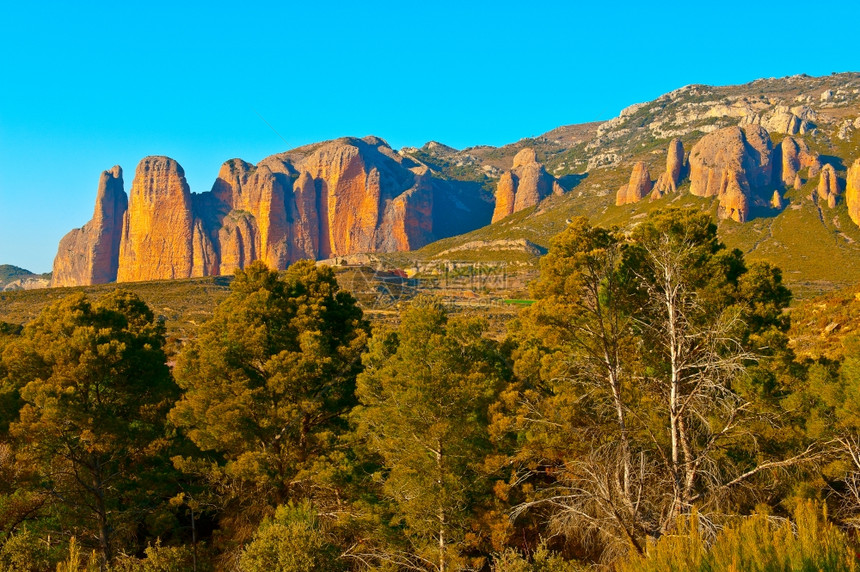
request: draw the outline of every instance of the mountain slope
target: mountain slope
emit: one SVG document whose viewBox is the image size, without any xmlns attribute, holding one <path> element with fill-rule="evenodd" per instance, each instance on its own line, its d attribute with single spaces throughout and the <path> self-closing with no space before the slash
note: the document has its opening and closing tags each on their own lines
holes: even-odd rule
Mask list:
<svg viewBox="0 0 860 572">
<path fill-rule="evenodd" d="M 708 134 L 740 125 L 746 130 L 763 126 L 770 132 L 768 146 L 776 153 L 787 135 L 807 146 L 824 167 L 830 164 L 843 193 L 833 200 L 832 209 L 818 193 L 821 174 L 804 166 L 799 188 L 784 185 L 778 152 L 771 159 L 774 176 L 752 194 L 748 222 L 720 221 L 720 233 L 729 246 L 743 250 L 750 260 L 766 260 L 784 268 L 786 281 L 803 297 L 860 281 L 860 230 L 849 218 L 844 195 L 847 168 L 860 154 L 860 74 L 853 73 L 814 78 L 804 76 L 756 81 L 742 86 L 714 87 L 689 85 L 650 102 L 627 108 L 615 119 L 579 131 L 576 141 L 558 136 L 567 127 L 493 151 L 493 161 L 500 155 L 509 157 L 524 146 L 532 146 L 551 172 L 573 189 L 562 196 L 549 197 L 537 207 L 461 236 L 445 239 L 410 254 L 418 259 L 435 259 L 465 244 L 480 245 L 467 253 L 470 260 L 518 260 L 524 263 L 534 259 L 524 251 L 514 256 L 493 246 L 501 241 L 528 240 L 544 249 L 572 216 L 586 215 L 599 224 L 626 226 L 637 223 L 649 210 L 669 206 L 692 206 L 720 214 L 720 199 L 692 196 L 689 172 L 674 193 L 629 205 L 615 206 L 616 189 L 627 184 L 634 165 L 640 161 L 654 174 L 665 170 L 667 150 L 675 137 L 689 150 Z M 493 186 L 484 148 L 447 154 L 447 161 L 472 169 L 469 176 L 484 172 L 488 188 Z M 776 210 L 769 204 L 775 190 L 782 203 Z M 435 147 L 423 147 L 424 155 L 439 154 Z"/>
<path fill-rule="evenodd" d="M 119 245 L 116 276 L 122 281 L 227 274 L 258 258 L 279 269 L 302 257 L 342 259 L 363 252 L 376 252 L 391 265 L 426 260 L 493 261 L 531 265 L 571 217 L 584 214 L 600 224 L 630 226 L 654 208 L 685 205 L 708 210 L 721 220 L 720 231 L 727 244 L 745 251 L 751 260 L 767 260 L 784 268 L 786 279 L 802 297 L 859 281 L 860 234 L 848 211 L 860 221 L 860 165 L 854 191 L 846 181 L 849 166 L 860 156 L 860 73 L 846 73 L 816 78 L 805 75 L 761 80 L 738 86 L 687 85 L 646 103 L 632 105 L 609 121 L 559 127 L 545 134 L 498 148 L 482 146 L 458 150 L 437 142 L 395 151 L 379 138 L 346 138 L 310 145 L 269 157 L 255 165 L 236 159 L 224 163 L 211 192 L 192 194 L 176 161 L 152 156 L 141 162 L 121 224 L 116 224 L 117 214 L 98 205 L 92 223 L 64 238 L 55 265 L 55 286 L 110 281 L 99 245 Z M 109 232 L 98 220 L 113 221 Z"/>
<path fill-rule="evenodd" d="M 0 291 L 26 290 L 44 288 L 48 286 L 51 278 L 51 274 L 35 274 L 25 269 L 11 265 L 5 264 L 0 266 Z"/>
</svg>

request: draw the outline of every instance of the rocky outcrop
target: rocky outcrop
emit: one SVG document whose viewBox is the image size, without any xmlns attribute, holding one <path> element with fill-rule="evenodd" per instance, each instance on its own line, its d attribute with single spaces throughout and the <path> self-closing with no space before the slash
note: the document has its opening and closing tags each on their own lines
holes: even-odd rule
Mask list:
<svg viewBox="0 0 860 572">
<path fill-rule="evenodd" d="M 775 164 L 778 171 L 775 176 L 787 187 L 795 186 L 801 171 L 806 168 L 808 177 L 813 177 L 820 171 L 821 167 L 820 159 L 816 153 L 812 152 L 805 141 L 791 137 L 786 137 L 775 147 L 775 154 L 779 159 Z M 798 184 L 795 188 L 799 188 Z"/>
<path fill-rule="evenodd" d="M 167 157 L 146 157 L 138 165 L 128 201 L 121 184 L 100 191 L 96 215 L 89 225 L 64 239 L 55 267 L 64 285 L 90 284 L 95 280 L 124 282 L 228 274 L 259 259 L 280 270 L 295 260 L 419 248 L 437 238 L 463 233 L 488 223 L 492 207 L 491 197 L 473 185 L 434 178 L 427 166 L 394 152 L 381 138 L 369 137 L 363 139 L 345 138 L 301 148 L 265 158 L 256 166 L 236 158 L 224 163 L 210 192 L 192 195 L 180 164 Z M 87 269 L 102 266 L 86 262 L 94 256 L 67 256 L 65 251 L 88 252 L 89 244 L 108 244 L 90 239 L 94 234 L 115 236 L 115 250 L 96 249 L 100 256 L 113 264 L 112 273 L 96 276 Z M 111 219 L 98 213 L 107 210 L 108 198 L 121 205 Z M 521 170 L 529 181 L 528 163 Z"/>
<path fill-rule="evenodd" d="M 722 128 L 705 136 L 692 147 L 689 160 L 691 194 L 706 197 L 718 197 L 720 204 L 719 213 L 721 218 L 729 218 L 743 223 L 748 217 L 750 204 L 754 201 L 754 194 L 771 186 L 773 175 L 773 148 L 767 131 L 758 126 Z"/>
<path fill-rule="evenodd" d="M 849 167 L 846 178 L 845 201 L 848 211 L 850 217 L 854 223 L 860 226 L 860 157 Z"/>
<path fill-rule="evenodd" d="M 432 215 L 434 195 L 429 172 L 425 166 L 404 159 L 392 150 L 380 139 L 368 138 L 364 140 L 340 140 L 321 146 L 303 158 L 288 162 L 297 173 L 305 173 L 314 183 L 320 236 L 317 257 L 328 258 L 332 256 L 363 252 L 409 250 L 422 246 L 433 240 Z M 290 171 L 286 163 L 284 171 Z M 304 201 L 308 206 L 309 196 Z"/>
<path fill-rule="evenodd" d="M 728 218 L 740 222 L 746 222 L 749 211 L 749 187 L 742 173 L 731 171 L 726 171 L 726 185 L 720 196 L 720 201 L 719 214 L 721 218 Z"/>
<path fill-rule="evenodd" d="M 778 190 L 774 190 L 770 203 L 771 208 L 778 210 L 782 210 L 784 207 L 784 203 L 780 194 Z"/>
<path fill-rule="evenodd" d="M 227 264 L 219 269 L 220 273 L 232 273 L 235 269 L 244 268 L 256 259 L 262 260 L 271 268 L 283 268 L 290 260 L 290 236 L 285 198 L 285 190 L 281 178 L 266 164 L 255 166 L 238 159 L 234 159 L 223 163 L 211 192 L 215 201 L 215 210 L 224 216 L 209 222 L 208 227 L 219 227 L 216 241 L 222 253 L 221 264 Z M 314 257 L 312 252 L 308 257 Z"/>
<path fill-rule="evenodd" d="M 11 291 L 32 290 L 52 287 L 52 280 L 44 275 L 34 275 L 31 277 L 26 277 L 11 281 L 0 287 L 0 290 L 7 292 Z"/>
<path fill-rule="evenodd" d="M 816 189 L 816 193 L 820 201 L 826 202 L 832 208 L 836 206 L 837 198 L 840 194 L 839 181 L 834 166 L 827 164 L 821 169 L 819 183 Z"/>
<path fill-rule="evenodd" d="M 48 288 L 51 284 L 51 274 L 35 274 L 28 270 L 12 265 L 4 264 L 0 264 L 0 292 Z"/>
<path fill-rule="evenodd" d="M 616 201 L 616 206 L 635 203 L 639 201 L 650 193 L 652 189 L 652 183 L 649 171 L 646 164 L 640 160 L 634 166 L 631 173 L 630 179 L 627 185 L 623 185 L 617 192 Z"/>
<path fill-rule="evenodd" d="M 125 214 L 119 253 L 117 277 L 118 282 L 180 278 L 204 275 L 215 270 L 211 265 L 204 265 L 204 259 L 211 261 L 214 257 L 211 246 L 201 234 L 201 224 L 195 224 L 190 191 L 182 168 L 175 160 L 160 155 L 145 158 L 138 164 L 130 193 L 128 209 Z M 200 252 L 201 248 L 210 252 Z"/>
<path fill-rule="evenodd" d="M 119 250 L 123 219 L 128 203 L 123 187 L 122 169 L 116 166 L 100 175 L 95 207 L 92 219 L 81 228 L 72 230 L 61 239 L 53 266 L 51 286 L 72 286 L 82 284 L 102 284 L 114 281 L 117 277 Z"/>
<path fill-rule="evenodd" d="M 515 155 L 513 162 L 512 169 L 502 174 L 497 185 L 496 196 L 496 204 L 491 222 L 496 222 L 514 213 L 536 205 L 542 200 L 551 194 L 563 194 L 563 189 L 556 179 L 547 173 L 543 165 L 538 162 L 535 151 L 530 148 L 524 148 Z"/>
<path fill-rule="evenodd" d="M 681 179 L 684 166 L 684 150 L 683 145 L 680 139 L 676 138 L 670 142 L 667 153 L 666 171 L 659 176 L 651 198 L 657 198 L 669 193 L 673 193 L 677 191 L 677 187 Z"/>
<path fill-rule="evenodd" d="M 516 183 L 512 172 L 506 170 L 499 178 L 497 185 L 495 196 L 495 207 L 492 219 L 492 223 L 505 218 L 513 214 L 516 194 Z"/>
<path fill-rule="evenodd" d="M 763 114 L 755 113 L 746 116 L 741 120 L 741 125 L 760 125 L 770 132 L 792 135 L 805 133 L 814 128 L 817 115 L 815 111 L 805 106 L 789 107 L 785 105 L 778 105 Z"/>
</svg>

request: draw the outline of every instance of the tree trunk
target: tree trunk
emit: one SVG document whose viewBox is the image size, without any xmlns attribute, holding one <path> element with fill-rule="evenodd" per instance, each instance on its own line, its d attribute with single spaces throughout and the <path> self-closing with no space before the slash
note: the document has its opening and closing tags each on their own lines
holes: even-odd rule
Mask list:
<svg viewBox="0 0 860 572">
<path fill-rule="evenodd" d="M 100 565 L 100 571 L 105 572 L 112 558 L 111 549 L 110 532 L 107 514 L 106 504 L 104 494 L 104 486 L 101 474 L 101 465 L 99 460 L 95 459 L 93 465 L 93 489 L 96 499 L 96 513 L 98 525 L 99 546 L 101 554 Z"/>
<path fill-rule="evenodd" d="M 682 429 L 680 415 L 681 385 L 680 346 L 679 348 L 681 334 L 678 330 L 677 301 L 674 292 L 676 287 L 674 274 L 668 264 L 664 271 L 664 300 L 667 312 L 667 331 L 669 346 L 671 375 L 668 407 L 670 420 L 671 452 L 671 470 L 673 482 L 673 499 L 669 518 L 664 529 L 670 529 L 681 512 L 681 498 L 682 486 L 681 479 L 680 442 Z"/>
<path fill-rule="evenodd" d="M 444 505 L 440 504 L 438 508 L 439 531 L 438 536 L 439 560 L 439 572 L 447 572 L 446 537 L 445 538 L 446 518 Z M 437 441 L 436 457 L 437 473 L 437 484 L 441 492 L 443 483 L 443 464 L 442 445 Z"/>
<path fill-rule="evenodd" d="M 609 374 L 609 380 L 613 396 L 621 438 L 622 472 L 622 490 L 625 497 L 625 502 L 632 505 L 629 501 L 630 497 L 630 477 L 631 476 L 629 438 L 627 432 L 620 386 L 617 376 L 617 372 L 610 365 Z"/>
</svg>

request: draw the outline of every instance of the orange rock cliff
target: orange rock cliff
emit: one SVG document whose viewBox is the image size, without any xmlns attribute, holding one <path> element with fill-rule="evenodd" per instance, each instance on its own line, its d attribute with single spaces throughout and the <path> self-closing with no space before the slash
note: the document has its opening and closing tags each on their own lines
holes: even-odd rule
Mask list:
<svg viewBox="0 0 860 572">
<path fill-rule="evenodd" d="M 119 257 L 120 242 L 123 220 L 129 202 L 123 188 L 122 169 L 115 165 L 110 171 L 104 171 L 100 176 L 93 218 L 81 228 L 72 230 L 61 239 L 53 267 L 51 286 L 70 286 L 86 284 L 101 284 L 116 281 Z"/>
<path fill-rule="evenodd" d="M 255 166 L 236 158 L 224 163 L 210 192 L 192 194 L 181 166 L 169 157 L 147 156 L 139 164 L 127 199 L 119 166 L 101 176 L 94 218 L 81 228 L 73 230 L 62 239 L 54 262 L 53 286 L 66 286 L 230 274 L 258 259 L 279 270 L 296 260 L 307 258 L 320 259 L 363 252 L 383 252 L 416 249 L 436 239 L 465 232 L 489 223 L 493 199 L 468 186 L 433 177 L 426 166 L 399 154 L 377 137 L 339 139 L 267 157 Z"/>
</svg>

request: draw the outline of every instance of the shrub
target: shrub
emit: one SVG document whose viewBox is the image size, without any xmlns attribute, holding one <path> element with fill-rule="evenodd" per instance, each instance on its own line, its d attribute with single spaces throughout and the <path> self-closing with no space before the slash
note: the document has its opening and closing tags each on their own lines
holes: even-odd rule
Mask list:
<svg viewBox="0 0 860 572">
<path fill-rule="evenodd" d="M 566 560 L 559 554 L 548 549 L 546 544 L 542 542 L 529 559 L 516 550 L 509 548 L 495 558 L 492 567 L 493 572 L 578 572 L 587 569 L 578 563 Z"/>
<path fill-rule="evenodd" d="M 295 505 L 291 504 L 277 507 L 274 519 L 267 519 L 259 527 L 252 542 L 247 546 L 240 558 L 240 571 L 245 572 L 333 572 L 343 569 L 338 559 L 339 551 L 330 541 L 309 504 Z"/>
<path fill-rule="evenodd" d="M 162 546 L 159 540 L 153 545 L 148 546 L 145 552 L 145 558 L 140 559 L 125 555 L 116 559 L 112 568 L 112 572 L 183 572 L 193 569 L 193 556 L 191 548 L 184 546 Z"/>
<path fill-rule="evenodd" d="M 814 572 L 845 572 L 858 570 L 856 557 L 846 535 L 830 522 L 814 502 L 798 503 L 793 523 L 787 520 L 776 522 L 765 514 L 757 514 L 725 527 L 717 535 L 713 543 L 708 547 L 702 536 L 696 514 L 680 521 L 675 534 L 665 535 L 649 547 L 646 555 L 633 557 L 618 566 L 618 572 L 647 572 L 698 571 L 705 572 L 736 571 L 781 572 L 785 571 Z"/>
</svg>

